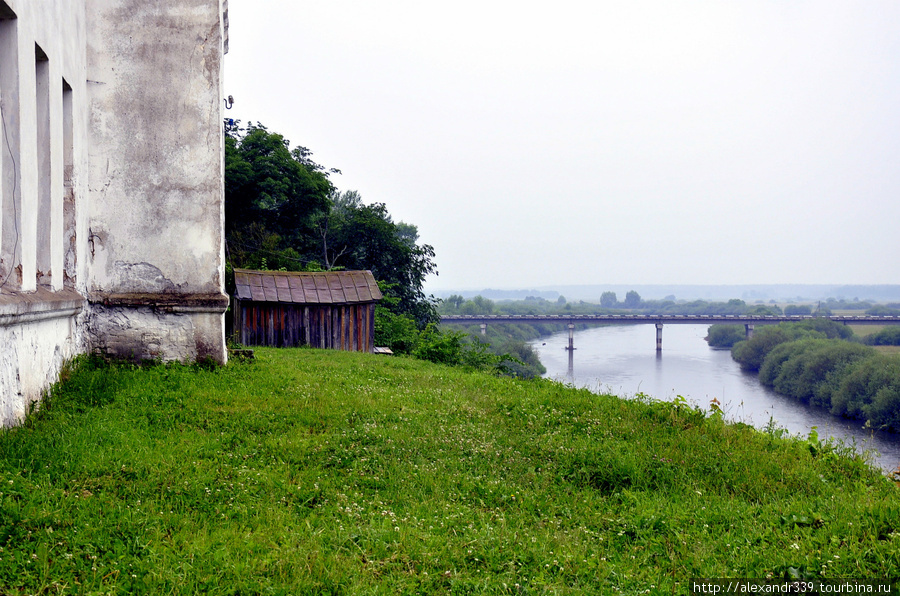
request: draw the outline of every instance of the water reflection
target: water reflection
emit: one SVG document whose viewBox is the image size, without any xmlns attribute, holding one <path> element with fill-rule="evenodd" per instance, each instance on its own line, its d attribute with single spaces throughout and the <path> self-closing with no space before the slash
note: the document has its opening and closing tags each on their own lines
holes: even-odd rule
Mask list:
<svg viewBox="0 0 900 596">
<path fill-rule="evenodd" d="M 710 349 L 703 339 L 707 332 L 706 325 L 666 325 L 663 334 L 663 351 L 657 352 L 655 348 L 656 331 L 653 325 L 622 325 L 599 327 L 577 332 L 574 339 L 579 365 L 575 370 L 575 350 L 566 350 L 569 332 L 562 332 L 533 344 L 547 370 L 546 376 L 597 392 L 610 393 L 627 397 L 641 392 L 668 401 L 680 396 L 706 409 L 712 399 L 717 399 L 729 419 L 743 422 L 762 428 L 771 422 L 793 433 L 806 436 L 815 426 L 821 438 L 832 437 L 877 453 L 873 461 L 888 472 L 900 465 L 900 437 L 887 433 L 876 433 L 863 429 L 861 423 L 833 416 L 826 411 L 804 405 L 779 395 L 759 384 L 754 374 L 744 373 L 731 358 L 729 350 Z"/>
</svg>

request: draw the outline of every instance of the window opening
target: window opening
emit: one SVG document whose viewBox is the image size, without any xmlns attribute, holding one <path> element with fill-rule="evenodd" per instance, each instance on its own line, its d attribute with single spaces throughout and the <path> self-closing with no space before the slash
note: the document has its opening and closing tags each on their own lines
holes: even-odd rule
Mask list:
<svg viewBox="0 0 900 596">
<path fill-rule="evenodd" d="M 35 43 L 35 70 L 37 131 L 37 163 L 38 175 L 36 249 L 36 284 L 41 285 L 50 285 L 52 273 L 51 255 L 52 217 L 53 188 L 52 181 L 50 82 L 50 65 L 47 54 Z"/>
<path fill-rule="evenodd" d="M 16 290 L 21 284 L 21 269 L 17 277 L 13 275 L 20 262 L 21 248 L 19 241 L 19 204 L 21 192 L 19 180 L 19 117 L 18 104 L 19 100 L 18 77 L 17 24 L 16 15 L 3 0 L 0 0 L 0 290 L 13 286 Z"/>
<path fill-rule="evenodd" d="M 73 111 L 73 91 L 70 85 L 63 79 L 62 83 L 63 129 L 63 162 L 64 166 L 63 225 L 64 285 L 68 287 L 74 286 L 76 279 L 76 265 L 77 261 L 76 244 L 76 230 L 74 146 Z"/>
</svg>

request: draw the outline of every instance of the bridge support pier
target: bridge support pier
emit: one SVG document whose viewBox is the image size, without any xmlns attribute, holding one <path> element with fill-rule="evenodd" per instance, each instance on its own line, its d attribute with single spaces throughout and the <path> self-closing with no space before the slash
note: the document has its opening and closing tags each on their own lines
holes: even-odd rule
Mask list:
<svg viewBox="0 0 900 596">
<path fill-rule="evenodd" d="M 481 323 L 483 324 L 480 324 L 481 335 L 484 336 L 486 336 L 486 329 L 487 325 L 485 323 Z"/>
<path fill-rule="evenodd" d="M 662 349 L 662 337 L 663 323 L 655 323 L 656 331 L 656 351 L 661 353 Z"/>
<path fill-rule="evenodd" d="M 749 324 L 745 324 L 745 336 L 748 340 L 752 338 L 753 336 L 754 328 L 754 324 L 748 323 Z"/>
<path fill-rule="evenodd" d="M 569 336 L 568 341 L 568 346 L 566 349 L 570 352 L 574 350 L 574 333 L 575 325 L 570 323 L 567 327 L 568 327 Z"/>
</svg>

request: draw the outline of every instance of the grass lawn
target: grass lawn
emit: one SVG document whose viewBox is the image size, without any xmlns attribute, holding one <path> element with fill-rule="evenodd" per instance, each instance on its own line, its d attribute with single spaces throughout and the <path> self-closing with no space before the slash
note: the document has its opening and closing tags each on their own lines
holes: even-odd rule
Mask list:
<svg viewBox="0 0 900 596">
<path fill-rule="evenodd" d="M 212 370 L 179 366 L 139 368 L 81 363 L 25 425 L 0 433 L 0 594 L 204 593 L 245 594 L 685 594 L 689 578 L 716 577 L 891 578 L 900 571 L 900 488 L 845 450 L 810 440 L 787 439 L 777 428 L 764 433 L 679 404 L 621 400 L 547 382 L 503 379 L 408 359 L 324 351 L 258 349 L 256 361 Z"/>
</svg>

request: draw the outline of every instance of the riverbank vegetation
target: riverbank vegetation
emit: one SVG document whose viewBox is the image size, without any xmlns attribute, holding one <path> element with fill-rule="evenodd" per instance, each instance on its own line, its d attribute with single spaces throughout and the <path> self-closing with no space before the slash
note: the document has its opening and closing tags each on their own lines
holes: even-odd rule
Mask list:
<svg viewBox="0 0 900 596">
<path fill-rule="evenodd" d="M 869 466 L 851 450 L 811 437 L 796 439 L 773 427 L 761 432 L 743 424 L 726 424 L 713 403 L 706 413 L 682 402 L 662 403 L 642 397 L 628 401 L 546 381 L 504 378 L 407 358 L 307 349 L 257 349 L 255 361 L 218 368 L 108 365 L 93 359 L 80 360 L 23 426 L 0 432 L 0 589 L 3 593 L 358 594 L 685 594 L 687 580 L 698 577 L 891 578 L 900 566 L 900 495 L 894 482 Z"/>
<path fill-rule="evenodd" d="M 460 295 L 453 295 L 441 301 L 438 307 L 440 315 L 547 315 L 566 316 L 571 315 L 632 313 L 674 315 L 804 315 L 830 313 L 832 308 L 841 308 L 857 313 L 875 314 L 879 306 L 865 301 L 853 301 L 829 299 L 813 308 L 808 305 L 786 305 L 783 310 L 777 305 L 748 304 L 739 298 L 724 302 L 660 300 L 644 301 L 636 291 L 627 292 L 624 302 L 619 302 L 614 292 L 603 292 L 599 304 L 584 301 L 570 302 L 561 295 L 556 301 L 538 297 L 527 297 L 523 300 L 506 300 L 494 301 L 478 295 L 467 300 Z M 479 339 L 510 353 L 519 355 L 520 360 L 535 364 L 521 370 L 524 377 L 540 373 L 542 366 L 527 342 L 565 330 L 566 326 L 560 323 L 497 323 L 486 326 L 483 336 L 480 326 L 444 322 L 450 328 L 464 330 L 472 340 Z M 746 339 L 744 325 L 711 325 L 706 339 L 711 347 L 729 348 Z M 859 340 L 870 345 L 900 345 L 900 327 L 888 327 Z M 843 339 L 850 339 L 853 333 L 848 327 L 837 331 L 830 327 L 818 330 L 826 336 L 843 333 Z M 806 325 L 814 332 L 822 319 L 816 319 Z M 585 328 L 592 325 L 578 322 L 577 328 Z"/>
<path fill-rule="evenodd" d="M 864 344 L 891 341 L 900 329 L 890 327 L 861 339 L 854 337 L 851 328 L 826 319 L 815 318 L 800 322 L 758 327 L 752 338 L 735 341 L 743 332 L 743 326 L 713 325 L 707 338 L 710 344 L 722 346 L 733 341 L 732 356 L 744 370 L 758 373 L 759 381 L 779 393 L 810 405 L 826 409 L 836 415 L 863 420 L 868 427 L 900 432 L 900 358 L 892 354 L 883 354 Z"/>
</svg>

